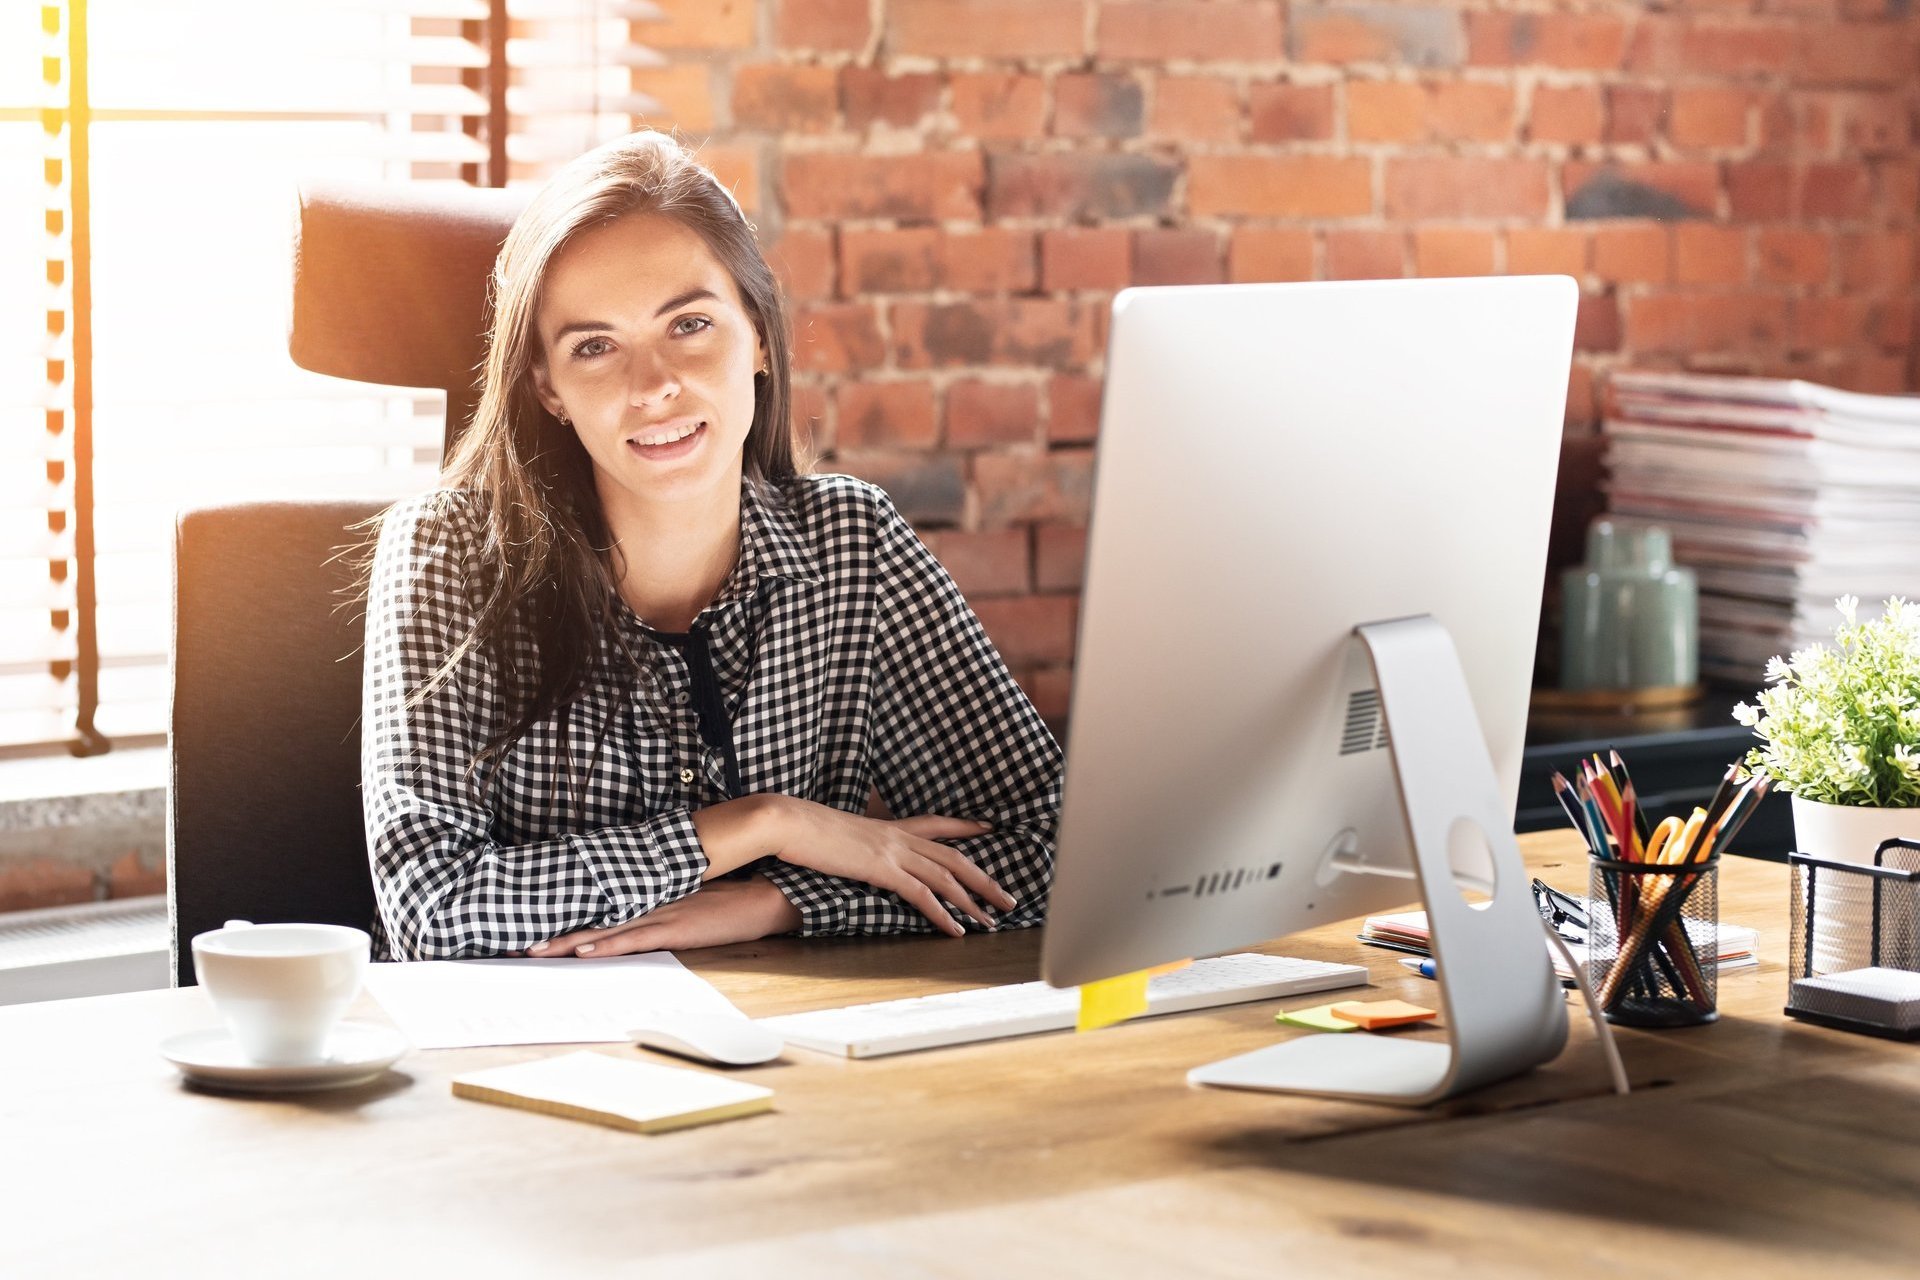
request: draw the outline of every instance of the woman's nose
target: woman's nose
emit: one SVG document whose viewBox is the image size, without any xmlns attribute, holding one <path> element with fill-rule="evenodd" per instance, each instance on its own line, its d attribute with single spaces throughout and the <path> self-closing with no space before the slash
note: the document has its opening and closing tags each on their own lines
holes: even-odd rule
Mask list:
<svg viewBox="0 0 1920 1280">
<path fill-rule="evenodd" d="M 680 387 L 677 376 L 669 363 L 649 353 L 643 351 L 635 353 L 630 361 L 628 374 L 630 402 L 636 405 L 649 405 L 661 403 L 676 396 Z"/>
</svg>

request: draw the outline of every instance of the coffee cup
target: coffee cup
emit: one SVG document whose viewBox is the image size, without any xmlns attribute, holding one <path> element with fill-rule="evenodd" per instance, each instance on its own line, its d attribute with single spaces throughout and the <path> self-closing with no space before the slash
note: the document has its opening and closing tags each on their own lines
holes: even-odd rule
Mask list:
<svg viewBox="0 0 1920 1280">
<path fill-rule="evenodd" d="M 196 935 L 191 942 L 197 976 L 246 1058 L 261 1066 L 309 1065 L 326 1060 L 328 1037 L 360 990 L 370 953 L 370 937 L 365 931 L 340 925 L 284 923 L 258 924 L 232 919 L 223 928 Z"/>
</svg>

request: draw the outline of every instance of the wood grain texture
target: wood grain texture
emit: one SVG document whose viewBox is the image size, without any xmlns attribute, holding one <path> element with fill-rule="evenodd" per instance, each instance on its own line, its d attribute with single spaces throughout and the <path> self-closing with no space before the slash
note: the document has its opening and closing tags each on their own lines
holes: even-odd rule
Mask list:
<svg viewBox="0 0 1920 1280">
<path fill-rule="evenodd" d="M 187 1089 L 154 1049 L 164 1035 L 215 1021 L 196 988 L 0 1009 L 0 1275 L 383 1274 L 413 1263 L 464 1275 L 544 1274 L 582 1265 L 682 1276 L 1383 1275 L 1419 1268 L 1479 1276 L 1912 1274 L 1920 1217 L 1920 1049 L 1785 1021 L 1785 868 L 1734 858 L 1722 865 L 1722 917 L 1761 929 L 1761 968 L 1722 976 L 1719 1023 L 1683 1031 L 1619 1033 L 1636 1096 L 1610 1097 L 1590 1026 L 1577 1011 L 1569 1050 L 1545 1069 L 1436 1109 L 1413 1111 L 1185 1086 L 1186 1068 L 1297 1034 L 1271 1022 L 1276 1009 L 1326 1000 L 1310 996 L 1131 1023 L 1089 1035 L 1058 1034 L 853 1063 L 791 1049 L 785 1060 L 736 1074 L 776 1090 L 774 1113 L 648 1138 L 452 1098 L 451 1075 L 562 1051 L 553 1045 L 412 1053 L 379 1083 L 310 1098 L 231 1098 Z M 1038 933 L 956 940 L 768 941 L 683 956 L 751 1015 L 766 1015 L 1033 977 Z M 1380 997 L 1431 1001 L 1435 990 L 1380 951 L 1356 946 L 1350 924 L 1282 940 L 1276 952 L 1368 963 Z M 1583 890 L 1584 860 L 1570 836 L 1522 838 L 1535 871 L 1569 890 Z M 369 1000 L 354 1015 L 382 1018 Z"/>
</svg>

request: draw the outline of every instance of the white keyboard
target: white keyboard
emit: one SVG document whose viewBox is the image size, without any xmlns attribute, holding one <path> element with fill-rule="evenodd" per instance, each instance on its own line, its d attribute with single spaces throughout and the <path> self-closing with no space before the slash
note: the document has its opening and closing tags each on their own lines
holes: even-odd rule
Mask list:
<svg viewBox="0 0 1920 1280">
<path fill-rule="evenodd" d="M 760 1019 L 759 1024 L 794 1045 L 849 1058 L 866 1058 L 1071 1028 L 1076 1024 L 1080 1002 L 1077 988 L 1057 989 L 1038 981 Z M 1186 968 L 1149 979 L 1147 1017 L 1367 984 L 1369 971 L 1360 966 L 1247 953 L 1198 960 Z"/>
</svg>

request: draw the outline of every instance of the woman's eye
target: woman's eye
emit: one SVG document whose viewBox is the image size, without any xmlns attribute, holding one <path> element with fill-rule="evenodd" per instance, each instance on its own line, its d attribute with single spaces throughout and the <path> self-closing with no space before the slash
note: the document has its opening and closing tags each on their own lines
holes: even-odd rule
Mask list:
<svg viewBox="0 0 1920 1280">
<path fill-rule="evenodd" d="M 576 357 L 594 357 L 605 353 L 610 347 L 606 339 L 598 337 L 592 337 L 584 340 L 575 346 L 572 353 Z"/>
<path fill-rule="evenodd" d="M 686 316 L 675 322 L 673 329 L 674 333 L 682 336 L 699 332 L 712 327 L 713 323 L 709 318 L 701 316 Z"/>
</svg>

